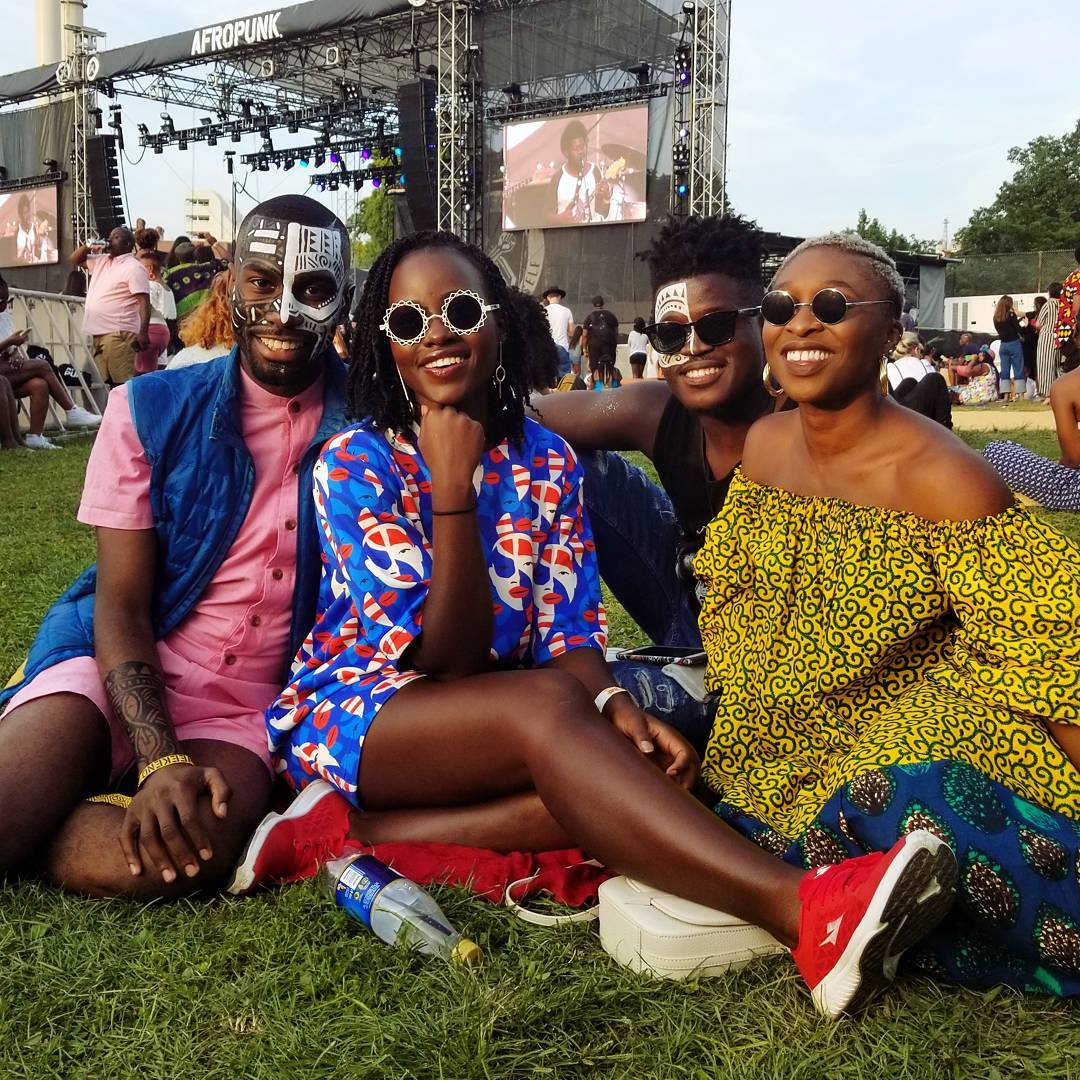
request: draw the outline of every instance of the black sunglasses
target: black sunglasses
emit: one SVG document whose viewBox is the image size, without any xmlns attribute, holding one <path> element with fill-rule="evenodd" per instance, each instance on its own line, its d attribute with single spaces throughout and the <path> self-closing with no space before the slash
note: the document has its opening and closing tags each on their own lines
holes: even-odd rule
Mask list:
<svg viewBox="0 0 1080 1080">
<path fill-rule="evenodd" d="M 799 308 L 809 307 L 817 320 L 826 324 L 834 324 L 840 322 L 851 307 L 876 304 L 894 304 L 894 300 L 880 300 L 850 301 L 840 290 L 833 288 L 825 288 L 816 293 L 810 302 L 796 303 L 791 295 L 783 290 L 772 290 L 765 295 L 761 303 L 760 312 L 765 321 L 774 325 L 784 325 L 792 319 Z"/>
<path fill-rule="evenodd" d="M 694 322 L 683 322 L 663 321 L 647 325 L 644 330 L 654 350 L 666 356 L 679 354 L 693 333 L 705 344 L 713 347 L 730 343 L 735 337 L 738 318 L 742 316 L 758 316 L 761 310 L 758 306 L 734 310 L 723 310 L 707 313 Z"/>
</svg>

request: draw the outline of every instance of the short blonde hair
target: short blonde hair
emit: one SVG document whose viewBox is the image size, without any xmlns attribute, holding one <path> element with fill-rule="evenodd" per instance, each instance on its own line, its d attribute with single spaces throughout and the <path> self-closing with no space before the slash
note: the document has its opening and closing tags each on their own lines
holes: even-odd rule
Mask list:
<svg viewBox="0 0 1080 1080">
<path fill-rule="evenodd" d="M 892 300 L 897 316 L 901 312 L 905 298 L 905 286 L 894 261 L 882 248 L 854 233 L 832 233 L 805 240 L 792 250 L 784 260 L 777 272 L 777 276 L 799 255 L 806 251 L 822 248 L 828 248 L 865 259 L 869 262 L 871 270 L 886 290 L 885 299 Z"/>
</svg>

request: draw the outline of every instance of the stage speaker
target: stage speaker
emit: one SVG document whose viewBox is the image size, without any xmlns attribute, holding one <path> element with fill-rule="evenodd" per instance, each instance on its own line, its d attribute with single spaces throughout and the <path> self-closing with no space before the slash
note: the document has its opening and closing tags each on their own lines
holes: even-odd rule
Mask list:
<svg viewBox="0 0 1080 1080">
<path fill-rule="evenodd" d="M 96 135 L 87 139 L 87 174 L 96 225 L 99 236 L 105 239 L 113 229 L 126 224 L 120 180 L 116 137 L 112 135 Z"/>
<path fill-rule="evenodd" d="M 414 232 L 437 227 L 437 138 L 435 114 L 436 83 L 431 79 L 420 79 L 415 82 L 399 86 L 397 96 L 399 119 L 399 144 L 402 150 L 402 173 L 405 177 L 405 196 Z"/>
</svg>

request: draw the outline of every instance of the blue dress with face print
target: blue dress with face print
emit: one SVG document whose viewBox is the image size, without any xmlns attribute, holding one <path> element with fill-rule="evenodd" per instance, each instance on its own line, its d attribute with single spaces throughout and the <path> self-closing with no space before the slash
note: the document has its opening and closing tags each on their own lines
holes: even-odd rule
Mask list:
<svg viewBox="0 0 1080 1080">
<path fill-rule="evenodd" d="M 414 433 L 384 433 L 365 421 L 329 441 L 315 468 L 314 497 L 322 538 L 323 569 L 316 623 L 294 661 L 290 683 L 267 711 L 268 736 L 278 771 L 295 790 L 322 776 L 360 806 L 359 767 L 365 734 L 378 712 L 400 687 L 424 675 L 409 665 L 409 648 L 422 631 L 422 611 L 429 587 L 432 562 L 431 480 Z M 565 440 L 528 419 L 521 444 L 505 441 L 484 452 L 474 478 L 479 533 L 487 559 L 494 615 L 491 649 L 492 669 L 539 666 L 575 648 L 606 649 L 606 626 L 594 545 L 583 508 L 581 468 Z"/>
</svg>

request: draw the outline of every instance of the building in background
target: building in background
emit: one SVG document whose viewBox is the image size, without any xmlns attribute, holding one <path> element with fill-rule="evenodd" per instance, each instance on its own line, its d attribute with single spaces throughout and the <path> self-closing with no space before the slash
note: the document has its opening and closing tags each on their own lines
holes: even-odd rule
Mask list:
<svg viewBox="0 0 1080 1080">
<path fill-rule="evenodd" d="M 208 232 L 217 239 L 231 241 L 235 232 L 229 205 L 217 192 L 211 190 L 191 191 L 185 198 L 184 223 L 184 232 L 192 237 L 201 232 Z"/>
</svg>

